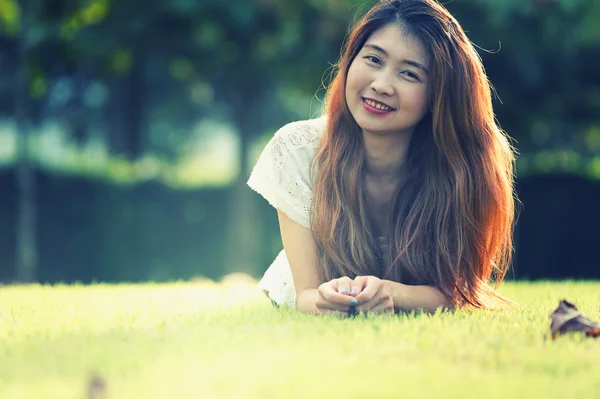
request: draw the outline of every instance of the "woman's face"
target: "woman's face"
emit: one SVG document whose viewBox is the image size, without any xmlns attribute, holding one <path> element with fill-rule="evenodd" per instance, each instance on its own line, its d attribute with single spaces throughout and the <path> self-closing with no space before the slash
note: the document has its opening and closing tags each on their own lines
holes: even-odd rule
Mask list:
<svg viewBox="0 0 600 399">
<path fill-rule="evenodd" d="M 419 41 L 403 32 L 401 28 L 395 25 L 387 25 L 373 33 L 352 62 L 348 72 L 345 91 L 347 105 L 356 122 L 364 132 L 379 133 L 412 132 L 413 128 L 418 124 L 426 113 L 428 108 L 429 56 Z"/>
</svg>

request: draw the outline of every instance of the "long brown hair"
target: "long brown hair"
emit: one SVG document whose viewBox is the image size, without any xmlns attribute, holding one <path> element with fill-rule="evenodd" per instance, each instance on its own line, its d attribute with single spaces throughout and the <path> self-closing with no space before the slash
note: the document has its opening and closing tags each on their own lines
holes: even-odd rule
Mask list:
<svg viewBox="0 0 600 399">
<path fill-rule="evenodd" d="M 327 126 L 313 163 L 314 195 L 311 225 L 317 248 L 322 281 L 342 276 L 374 275 L 401 283 L 436 286 L 456 306 L 470 305 L 480 309 L 513 303 L 499 294 L 487 284 L 495 279 L 497 285 L 504 279 L 511 260 L 515 197 L 513 186 L 514 151 L 503 131 L 496 124 L 492 107 L 491 89 L 478 54 L 458 23 L 446 9 L 434 0 L 388 0 L 377 3 L 350 31 L 336 69 L 336 75 L 328 89 L 326 99 Z M 405 32 L 420 41 L 431 57 L 429 112 L 415 128 L 402 169 L 402 179 L 389 206 L 387 251 L 382 251 L 375 236 L 364 193 L 365 150 L 361 130 L 350 113 L 344 93 L 349 67 L 369 37 L 387 24 L 397 24 Z"/>
</svg>

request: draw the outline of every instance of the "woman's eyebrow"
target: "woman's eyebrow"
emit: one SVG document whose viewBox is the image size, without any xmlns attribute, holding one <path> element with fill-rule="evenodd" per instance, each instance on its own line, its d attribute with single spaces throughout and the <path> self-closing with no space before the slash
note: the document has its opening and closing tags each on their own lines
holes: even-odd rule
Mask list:
<svg viewBox="0 0 600 399">
<path fill-rule="evenodd" d="M 425 66 L 418 62 L 414 60 L 404 60 L 401 62 L 412 66 L 422 70 L 427 74 L 429 74 L 428 70 Z M 382 54 L 387 57 L 389 57 L 389 54 L 382 48 L 374 44 L 365 44 L 364 47 L 366 48 L 370 48 Z"/>
<path fill-rule="evenodd" d="M 416 61 L 412 60 L 404 60 L 403 62 L 407 64 L 415 67 L 422 70 L 424 72 L 428 75 L 429 73 L 426 67 L 420 63 Z"/>
<path fill-rule="evenodd" d="M 390 55 L 382 48 L 376 45 L 372 44 L 365 44 L 364 47 L 369 48 L 371 48 L 375 50 L 376 51 L 381 53 L 387 57 Z"/>
</svg>

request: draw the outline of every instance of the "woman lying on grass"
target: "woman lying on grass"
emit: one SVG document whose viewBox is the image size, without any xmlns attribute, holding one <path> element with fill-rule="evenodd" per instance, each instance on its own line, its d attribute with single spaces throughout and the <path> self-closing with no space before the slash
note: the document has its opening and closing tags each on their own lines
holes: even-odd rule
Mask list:
<svg viewBox="0 0 600 399">
<path fill-rule="evenodd" d="M 487 285 L 494 278 L 497 284 L 503 280 L 511 259 L 514 212 L 513 173 L 514 152 L 506 137 L 494 121 L 490 87 L 478 54 L 457 21 L 435 0 L 380 1 L 351 30 L 334 78 L 326 95 L 326 114 L 317 119 L 291 123 L 280 129 L 266 146 L 247 183 L 277 208 L 284 249 L 263 276 L 260 286 L 276 304 L 295 306 L 302 312 L 346 315 L 351 311 L 372 313 L 404 310 L 470 307 L 487 309 L 512 303 Z"/>
</svg>

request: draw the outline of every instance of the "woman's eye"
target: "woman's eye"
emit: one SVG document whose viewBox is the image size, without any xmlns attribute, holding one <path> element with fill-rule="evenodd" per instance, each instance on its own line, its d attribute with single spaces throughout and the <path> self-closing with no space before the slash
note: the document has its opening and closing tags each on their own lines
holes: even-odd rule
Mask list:
<svg viewBox="0 0 600 399">
<path fill-rule="evenodd" d="M 378 58 L 374 56 L 366 56 L 363 58 L 369 61 L 378 65 L 381 63 L 379 59 L 380 58 Z"/>
<path fill-rule="evenodd" d="M 420 81 L 420 79 L 418 75 L 413 72 L 409 71 L 403 71 L 402 73 L 414 80 Z"/>
</svg>

